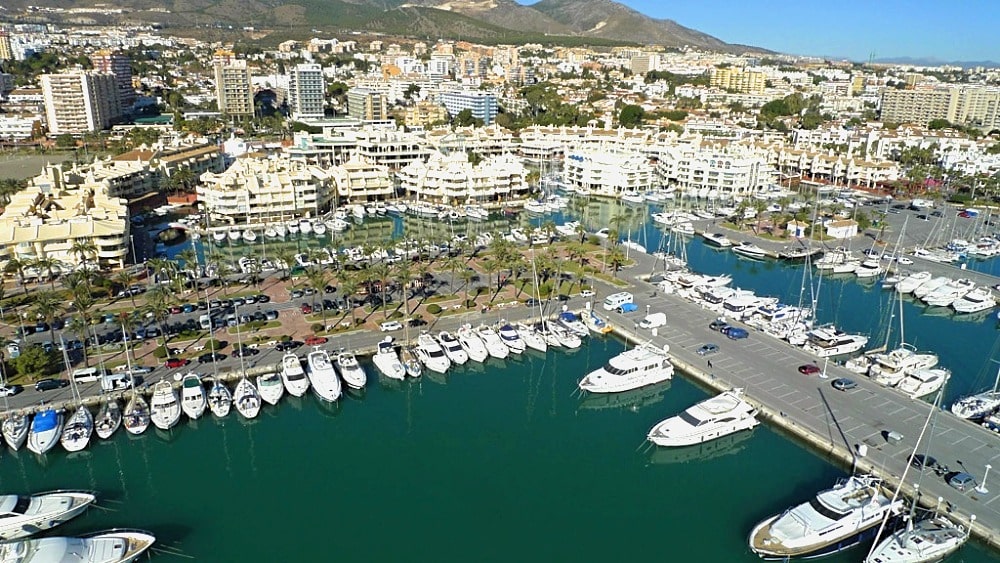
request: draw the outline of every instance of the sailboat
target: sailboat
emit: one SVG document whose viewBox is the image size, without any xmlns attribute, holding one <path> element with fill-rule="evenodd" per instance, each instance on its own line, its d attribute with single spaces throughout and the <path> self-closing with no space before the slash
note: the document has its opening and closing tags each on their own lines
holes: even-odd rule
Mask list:
<svg viewBox="0 0 1000 563">
<path fill-rule="evenodd" d="M 231 409 L 233 399 L 231 393 L 224 383 L 218 378 L 216 378 L 208 395 L 208 405 L 213 415 L 222 418 L 228 415 Z"/>
<path fill-rule="evenodd" d="M 95 423 L 95 430 L 98 437 L 103 440 L 111 437 L 121 425 L 123 417 L 121 408 L 117 400 L 110 399 L 103 402 L 96 418 Z"/>
<path fill-rule="evenodd" d="M 193 420 L 199 419 L 206 409 L 207 405 L 207 401 L 204 390 L 199 376 L 194 373 L 188 373 L 183 377 L 182 384 L 182 393 L 181 406 L 184 413 L 189 418 Z"/>
<path fill-rule="evenodd" d="M 150 403 L 150 417 L 153 424 L 158 428 L 162 430 L 168 430 L 174 426 L 179 421 L 181 413 L 181 408 L 179 403 L 177 394 L 168 380 L 162 379 L 155 384 Z"/>
<path fill-rule="evenodd" d="M 149 407 L 144 397 L 138 391 L 134 391 L 125 408 L 123 422 L 127 432 L 133 435 L 140 435 L 146 430 L 150 422 L 150 412 Z"/>
<path fill-rule="evenodd" d="M 27 415 L 20 413 L 11 413 L 2 421 L 2 435 L 7 444 L 16 452 L 25 442 L 28 435 L 30 425 L 30 421 Z"/>
<path fill-rule="evenodd" d="M 1000 384 L 1000 367 L 998 367 L 997 375 L 992 390 L 985 391 L 972 395 L 960 398 L 951 405 L 950 409 L 952 413 L 961 418 L 972 420 L 980 419 L 988 415 L 998 408 L 1000 408 L 1000 390 L 997 389 Z"/>
<path fill-rule="evenodd" d="M 400 359 L 408 376 L 416 378 L 421 377 L 423 370 L 423 364 L 418 360 L 416 355 L 410 346 L 403 346 L 400 351 Z"/>
<path fill-rule="evenodd" d="M 64 448 L 69 452 L 75 452 L 80 451 L 88 445 L 94 429 L 94 422 L 92 414 L 86 406 L 80 404 L 66 424 L 61 434 L 60 442 Z"/>
<path fill-rule="evenodd" d="M 254 419 L 258 414 L 261 407 L 261 398 L 259 393 L 253 383 L 245 376 L 239 380 L 235 390 L 233 399 L 237 410 L 241 415 L 248 419 Z"/>
</svg>

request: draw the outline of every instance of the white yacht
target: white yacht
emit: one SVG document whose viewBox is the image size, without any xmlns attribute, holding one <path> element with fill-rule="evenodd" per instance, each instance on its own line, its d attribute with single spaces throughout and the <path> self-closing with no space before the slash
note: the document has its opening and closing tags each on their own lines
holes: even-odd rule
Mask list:
<svg viewBox="0 0 1000 563">
<path fill-rule="evenodd" d="M 354 354 L 350 352 L 340 352 L 335 359 L 335 364 L 340 376 L 344 382 L 349 388 L 357 390 L 363 389 L 367 383 L 367 376 L 365 371 L 358 361 Z"/>
<path fill-rule="evenodd" d="M 582 340 L 578 335 L 559 324 L 546 321 L 543 325 L 543 333 L 548 333 L 553 334 L 555 338 L 561 346 L 570 349 L 575 349 L 580 348 L 582 344 Z"/>
<path fill-rule="evenodd" d="M 852 254 L 846 248 L 838 248 L 826 252 L 818 259 L 813 261 L 813 265 L 819 270 L 833 270 L 834 267 L 854 260 Z"/>
<path fill-rule="evenodd" d="M 278 238 L 285 238 L 287 234 L 286 224 L 280 223 L 275 223 L 273 227 L 274 232 Z"/>
<path fill-rule="evenodd" d="M 936 392 L 945 384 L 950 377 L 950 371 L 944 368 L 924 369 L 918 369 L 907 373 L 905 377 L 898 383 L 897 389 L 913 398 L 918 398 L 926 396 Z"/>
<path fill-rule="evenodd" d="M 715 233 L 706 231 L 701 235 L 707 244 L 721 248 L 728 248 L 733 246 L 732 241 L 722 233 Z"/>
<path fill-rule="evenodd" d="M 404 366 L 400 360 L 393 343 L 391 335 L 377 343 L 377 350 L 372 359 L 377 369 L 383 374 L 391 379 L 400 380 L 405 379 L 406 372 Z"/>
<path fill-rule="evenodd" d="M 10 446 L 12 450 L 17 451 L 25 442 L 28 435 L 30 424 L 30 419 L 24 414 L 15 413 L 7 416 L 2 423 L 2 434 L 5 441 Z"/>
<path fill-rule="evenodd" d="M 29 496 L 9 495 L 0 496 L 0 541 L 9 541 L 30 536 L 43 531 L 51 529 L 83 513 L 97 498 L 91 493 L 72 491 L 52 491 Z"/>
<path fill-rule="evenodd" d="M 236 228 L 230 228 L 227 232 L 228 239 L 232 242 L 237 242 L 241 240 L 242 236 L 242 231 Z"/>
<path fill-rule="evenodd" d="M 569 311 L 565 311 L 559 314 L 558 321 L 561 325 L 571 332 L 581 337 L 583 337 L 587 335 L 589 331 L 588 327 L 582 322 L 576 314 Z"/>
<path fill-rule="evenodd" d="M 915 523 L 910 518 L 905 527 L 891 534 L 878 544 L 863 563 L 929 563 L 941 561 L 960 548 L 969 539 L 970 531 L 941 515 L 936 514 L 929 517 L 921 519 Z"/>
<path fill-rule="evenodd" d="M 669 360 L 668 347 L 661 349 L 647 343 L 623 352 L 612 358 L 602 367 L 591 372 L 578 383 L 580 389 L 593 393 L 612 393 L 632 390 L 671 379 L 674 369 Z"/>
<path fill-rule="evenodd" d="M 27 539 L 0 545 L 0 561 L 11 563 L 125 563 L 135 561 L 152 546 L 155 540 L 154 536 L 146 532 L 128 529 L 116 529 L 80 537 L 49 537 L 37 539 Z"/>
<path fill-rule="evenodd" d="M 461 365 L 466 363 L 469 359 L 469 355 L 463 347 L 458 339 L 448 331 L 442 331 L 438 334 L 437 339 L 449 360 L 456 365 Z"/>
<path fill-rule="evenodd" d="M 299 223 L 293 220 L 286 223 L 286 227 L 289 234 L 295 235 L 299 234 Z"/>
<path fill-rule="evenodd" d="M 902 506 L 902 500 L 891 501 L 883 491 L 881 480 L 869 475 L 856 475 L 839 481 L 833 488 L 819 492 L 813 499 L 768 518 L 755 526 L 749 536 L 749 547 L 762 558 L 785 560 L 792 557 L 815 557 L 835 553 L 853 546 L 862 541 L 865 532 L 877 527 L 888 513 L 896 513 Z"/>
<path fill-rule="evenodd" d="M 488 358 L 489 353 L 485 345 L 475 332 L 470 325 L 466 324 L 459 328 L 456 334 L 457 339 L 462 347 L 471 359 L 477 362 L 483 362 Z"/>
<path fill-rule="evenodd" d="M 134 435 L 140 435 L 147 429 L 150 422 L 150 413 L 148 404 L 144 397 L 138 393 L 134 393 L 126 404 L 124 412 L 123 423 L 128 433 Z"/>
<path fill-rule="evenodd" d="M 298 229 L 301 234 L 306 235 L 310 234 L 312 231 L 312 223 L 308 219 L 302 218 L 298 223 Z"/>
<path fill-rule="evenodd" d="M 342 393 L 342 386 L 333 366 L 328 353 L 320 348 L 308 353 L 307 360 L 307 373 L 309 381 L 314 392 L 320 399 L 331 402 L 339 399 Z"/>
<path fill-rule="evenodd" d="M 915 288 L 912 292 L 915 297 L 919 299 L 923 299 L 927 295 L 938 288 L 950 282 L 952 280 L 945 276 L 937 276 L 926 281 Z"/>
<path fill-rule="evenodd" d="M 108 439 L 116 432 L 121 425 L 123 417 L 121 408 L 117 400 L 110 399 L 103 402 L 101 407 L 95 420 L 95 431 L 100 439 Z"/>
<path fill-rule="evenodd" d="M 895 286 L 894 290 L 901 294 L 908 294 L 913 292 L 918 287 L 932 278 L 932 274 L 928 270 L 914 273 L 902 278 Z"/>
<path fill-rule="evenodd" d="M 207 398 L 199 376 L 194 373 L 188 373 L 182 378 L 181 393 L 181 407 L 184 414 L 190 419 L 195 420 L 202 416 L 207 407 Z"/>
<path fill-rule="evenodd" d="M 885 386 L 895 386 L 908 374 L 916 370 L 934 367 L 938 362 L 938 355 L 931 353 L 917 353 L 912 346 L 904 343 L 900 347 L 888 352 L 871 354 L 873 362 L 868 371 L 869 375 L 878 383 Z"/>
<path fill-rule="evenodd" d="M 80 451 L 88 445 L 94 429 L 94 422 L 92 414 L 86 406 L 80 405 L 69 418 L 62 431 L 60 441 L 63 447 L 69 452 L 75 452 Z"/>
<path fill-rule="evenodd" d="M 663 420 L 649 431 L 647 439 L 659 446 L 673 447 L 698 444 L 713 440 L 743 430 L 749 430 L 760 424 L 755 417 L 757 410 L 743 399 L 743 388 L 736 388 L 705 400 L 690 407 L 679 415 Z"/>
<path fill-rule="evenodd" d="M 257 240 L 257 236 L 256 232 L 248 228 L 242 232 L 242 237 L 244 241 L 248 243 L 252 243 Z"/>
<path fill-rule="evenodd" d="M 226 230 L 220 229 L 212 232 L 213 240 L 217 243 L 221 243 L 225 241 L 227 237 Z"/>
<path fill-rule="evenodd" d="M 525 342 L 521 339 L 519 334 L 513 325 L 503 322 L 499 328 L 498 333 L 503 342 L 514 354 L 522 354 L 526 348 Z"/>
<path fill-rule="evenodd" d="M 548 346 L 546 340 L 532 327 L 522 322 L 518 322 L 515 326 L 519 336 L 527 347 L 545 353 Z"/>
<path fill-rule="evenodd" d="M 35 413 L 32 419 L 27 441 L 27 448 L 32 452 L 40 455 L 44 454 L 53 448 L 59 441 L 60 436 L 63 423 L 63 417 L 61 413 L 51 409 L 46 410 Z"/>
<path fill-rule="evenodd" d="M 975 288 L 975 284 L 971 280 L 965 279 L 961 279 L 951 281 L 943 285 L 938 287 L 929 293 L 923 296 L 922 300 L 930 306 L 940 306 L 945 307 L 949 306 L 954 302 L 963 297 Z"/>
<path fill-rule="evenodd" d="M 863 279 L 872 278 L 881 275 L 885 271 L 882 267 L 878 257 L 872 256 L 863 261 L 855 268 L 854 273 L 857 277 Z"/>
<path fill-rule="evenodd" d="M 327 225 L 323 222 L 318 220 L 312 223 L 312 231 L 315 236 L 322 236 L 326 234 L 327 230 Z"/>
<path fill-rule="evenodd" d="M 438 341 L 425 331 L 418 336 L 416 347 L 414 349 L 415 354 L 427 369 L 437 373 L 444 373 L 450 368 L 451 363 Z"/>
<path fill-rule="evenodd" d="M 216 379 L 208 395 L 208 404 L 213 415 L 221 418 L 227 416 L 231 410 L 233 398 L 232 394 L 228 388 L 220 379 Z"/>
<path fill-rule="evenodd" d="M 275 405 L 279 402 L 283 395 L 285 390 L 281 376 L 275 372 L 259 375 L 256 379 L 256 385 L 259 393 L 263 401 L 271 405 Z"/>
<path fill-rule="evenodd" d="M 868 343 L 868 337 L 860 334 L 848 334 L 831 327 L 820 327 L 807 332 L 808 338 L 807 342 L 803 345 L 803 349 L 821 358 L 836 356 L 852 353 L 862 349 Z"/>
<path fill-rule="evenodd" d="M 233 393 L 233 402 L 238 412 L 247 419 L 253 419 L 258 415 L 261 407 L 261 398 L 256 388 L 248 378 L 245 376 L 241 377 Z"/>
<path fill-rule="evenodd" d="M 979 287 L 970 291 L 960 298 L 951 303 L 951 307 L 958 313 L 967 314 L 991 309 L 996 306 L 996 299 L 991 289 L 984 287 Z"/>
<path fill-rule="evenodd" d="M 732 251 L 736 254 L 752 259 L 761 260 L 767 257 L 767 252 L 763 249 L 751 242 L 745 241 L 733 246 L 732 247 Z"/>
<path fill-rule="evenodd" d="M 508 357 L 510 350 L 499 336 L 494 329 L 486 325 L 481 325 L 475 330 L 477 335 L 484 345 L 490 356 L 500 359 Z"/>
<path fill-rule="evenodd" d="M 156 383 L 150 402 L 150 417 L 153 424 L 158 428 L 162 430 L 168 430 L 174 426 L 179 421 L 181 413 L 181 409 L 176 392 L 169 381 L 164 379 Z"/>
<path fill-rule="evenodd" d="M 297 355 L 290 351 L 285 353 L 282 359 L 282 364 L 281 377 L 284 385 L 289 394 L 296 397 L 300 397 L 304 395 L 309 387 L 309 381 L 305 375 L 301 362 Z"/>
</svg>

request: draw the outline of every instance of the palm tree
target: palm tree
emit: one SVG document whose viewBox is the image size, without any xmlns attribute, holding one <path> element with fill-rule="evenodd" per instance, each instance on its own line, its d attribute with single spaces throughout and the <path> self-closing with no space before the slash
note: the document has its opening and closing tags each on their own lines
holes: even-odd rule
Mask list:
<svg viewBox="0 0 1000 563">
<path fill-rule="evenodd" d="M 197 275 L 198 266 L 200 266 L 197 254 L 194 248 L 185 248 L 176 255 L 178 261 L 177 268 L 181 269 L 180 262 L 183 262 L 183 269 L 188 270 Z"/>
<path fill-rule="evenodd" d="M 4 273 L 16 275 L 25 295 L 27 295 L 27 290 L 25 282 L 25 272 L 28 267 L 30 267 L 30 261 L 26 259 L 21 259 L 13 256 L 4 266 Z"/>
<path fill-rule="evenodd" d="M 494 273 L 497 273 L 497 286 L 496 293 L 499 293 L 501 288 L 500 283 L 500 278 L 499 273 L 501 269 L 501 264 L 499 258 L 493 257 L 495 258 L 487 258 L 483 260 L 481 265 L 484 271 L 487 275 L 489 285 L 492 286 L 492 278 Z"/>
<path fill-rule="evenodd" d="M 621 267 L 625 262 L 625 255 L 621 248 L 616 246 L 609 251 L 608 260 L 613 269 L 613 275 L 617 278 L 617 273 Z"/>
<path fill-rule="evenodd" d="M 85 363 L 85 367 L 89 367 L 89 355 L 87 351 L 89 340 L 90 321 L 81 314 L 73 316 L 67 324 L 66 329 L 78 336 L 83 343 L 83 355 Z"/>
<path fill-rule="evenodd" d="M 135 297 L 134 292 L 128 290 L 137 283 L 138 279 L 136 275 L 131 270 L 123 269 L 115 273 L 112 279 L 115 284 L 121 286 L 122 290 L 126 292 L 131 299 L 132 304 L 134 309 L 136 306 Z"/>
<path fill-rule="evenodd" d="M 764 201 L 755 199 L 751 206 L 755 210 L 756 216 L 757 221 L 755 229 L 755 234 L 759 235 L 763 212 L 767 209 L 768 205 Z"/>
<path fill-rule="evenodd" d="M 86 264 L 89 257 L 96 257 L 98 250 L 96 243 L 91 239 L 75 239 L 70 248 L 70 253 L 76 254 L 81 264 Z"/>
<path fill-rule="evenodd" d="M 287 279 L 289 276 L 291 266 L 295 263 L 295 253 L 288 247 L 279 248 L 275 253 L 275 258 L 278 262 L 283 274 L 282 278 Z"/>
<path fill-rule="evenodd" d="M 395 270 L 400 289 L 401 298 L 404 306 L 404 322 L 409 316 L 410 311 L 409 306 L 410 294 L 409 292 L 410 284 L 413 274 L 412 265 L 414 264 L 408 259 L 404 259 L 398 263 Z"/>
<path fill-rule="evenodd" d="M 356 325 L 355 307 L 353 302 L 353 298 L 360 285 L 357 278 L 354 274 L 349 274 L 345 272 L 341 275 L 340 284 L 340 290 L 344 298 L 346 305 L 350 312 L 352 320 L 352 327 Z"/>
<path fill-rule="evenodd" d="M 163 339 L 162 343 L 165 349 L 167 344 L 168 339 L 164 324 L 169 315 L 168 308 L 174 301 L 175 295 L 166 285 L 158 284 L 146 292 L 146 303 L 142 310 L 143 313 L 152 318 L 159 328 Z"/>
<path fill-rule="evenodd" d="M 306 270 L 305 275 L 311 287 L 315 290 L 311 298 L 312 307 L 315 309 L 315 304 L 316 296 L 321 292 L 322 292 L 327 283 L 327 274 L 320 266 L 312 266 Z"/>
<path fill-rule="evenodd" d="M 32 261 L 31 265 L 40 272 L 45 271 L 51 285 L 51 290 L 55 289 L 54 283 L 55 279 L 55 270 L 61 266 L 61 262 L 59 260 L 46 256 L 36 258 Z"/>
<path fill-rule="evenodd" d="M 466 308 L 469 308 L 469 291 L 471 287 L 472 280 L 474 280 L 477 274 L 472 268 L 464 268 L 460 273 L 460 277 L 463 281 L 464 285 L 465 302 Z"/>
<path fill-rule="evenodd" d="M 460 257 L 457 256 L 453 257 L 449 257 L 443 266 L 450 272 L 451 278 L 451 282 L 450 286 L 452 290 L 454 290 L 456 274 L 457 271 L 465 266 L 465 262 Z"/>
<path fill-rule="evenodd" d="M 33 306 L 33 310 L 37 317 L 42 319 L 48 324 L 49 328 L 50 340 L 55 343 L 54 332 L 52 324 L 56 317 L 60 315 L 64 309 L 64 298 L 53 290 L 49 291 L 40 291 L 36 292 Z"/>
</svg>

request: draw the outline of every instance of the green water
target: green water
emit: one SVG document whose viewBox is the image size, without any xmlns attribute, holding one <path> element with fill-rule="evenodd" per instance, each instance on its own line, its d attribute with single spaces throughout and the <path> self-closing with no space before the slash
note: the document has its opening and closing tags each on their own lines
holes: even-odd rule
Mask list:
<svg viewBox="0 0 1000 563">
<path fill-rule="evenodd" d="M 77 458 L 55 451 L 42 462 L 28 452 L 0 456 L 0 482 L 5 493 L 71 487 L 97 490 L 107 511 L 94 510 L 62 528 L 62 533 L 82 533 L 114 526 L 142 527 L 156 532 L 161 546 L 204 561 L 615 561 L 666 560 L 723 562 L 756 560 L 744 542 L 753 523 L 832 484 L 842 471 L 765 427 L 705 450 L 650 450 L 643 442 L 646 431 L 659 420 L 707 396 L 681 377 L 665 385 L 622 397 L 582 399 L 574 392 L 578 378 L 624 348 L 618 340 L 593 339 L 578 351 L 558 350 L 456 369 L 447 377 L 399 384 L 372 379 L 363 397 L 347 397 L 331 411 L 320 407 L 312 396 L 264 409 L 258 420 L 248 423 L 233 412 L 228 419 L 181 423 L 169 436 L 151 430 L 136 439 L 119 432 L 111 442 L 94 444 Z M 976 546 L 967 546 L 953 561 L 981 562 L 995 559 Z M 829 561 L 860 561 L 864 552 L 857 550 Z M 185 557 L 159 552 L 153 561 L 185 561 Z"/>
</svg>

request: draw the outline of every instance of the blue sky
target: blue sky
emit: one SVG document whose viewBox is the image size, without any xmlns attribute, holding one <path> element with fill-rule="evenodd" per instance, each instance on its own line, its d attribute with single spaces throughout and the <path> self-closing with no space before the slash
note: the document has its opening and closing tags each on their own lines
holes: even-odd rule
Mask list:
<svg viewBox="0 0 1000 563">
<path fill-rule="evenodd" d="M 755 45 L 785 53 L 795 54 L 844 57 L 865 61 L 874 50 L 876 58 L 906 57 L 933 58 L 945 61 L 1000 61 L 1000 0 L 955 0 L 948 2 L 924 0 L 682 0 L 616 0 L 649 16 L 674 20 L 680 24 L 715 36 L 727 42 Z M 523 4 L 533 4 L 534 0 L 516 0 Z"/>
</svg>

